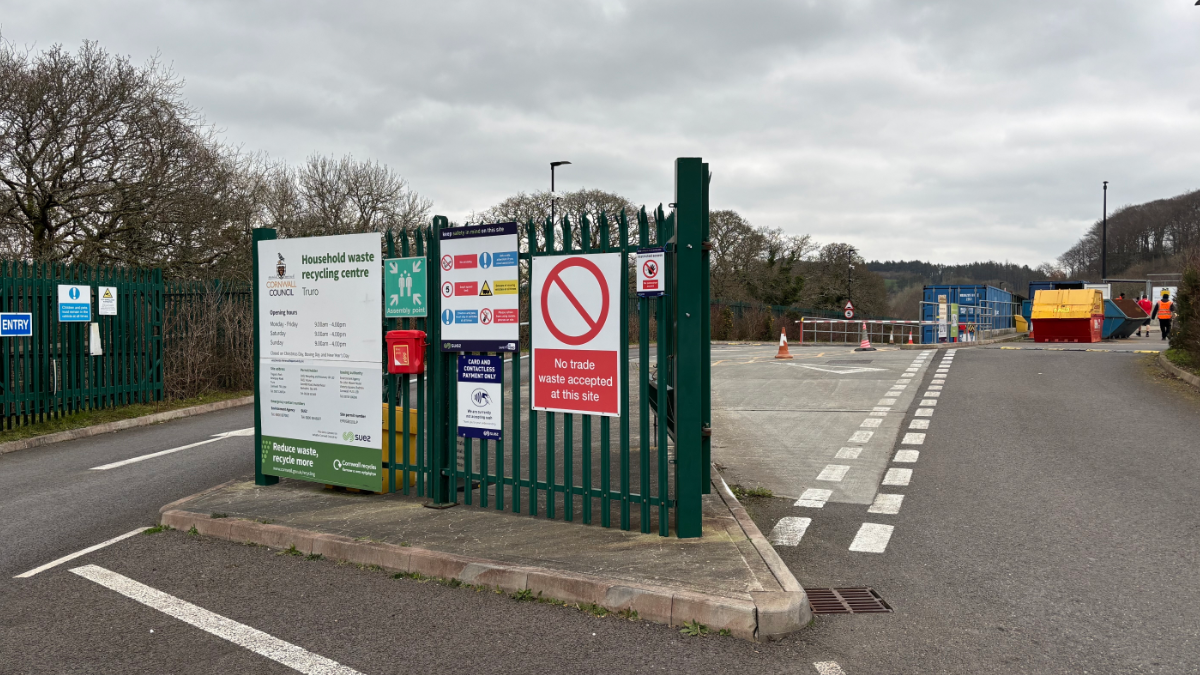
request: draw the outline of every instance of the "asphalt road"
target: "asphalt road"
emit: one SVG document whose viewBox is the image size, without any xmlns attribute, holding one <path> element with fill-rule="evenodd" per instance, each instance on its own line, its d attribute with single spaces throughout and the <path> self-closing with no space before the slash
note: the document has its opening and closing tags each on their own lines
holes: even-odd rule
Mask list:
<svg viewBox="0 0 1200 675">
<path fill-rule="evenodd" d="M 776 547 L 804 585 L 809 587 L 872 586 L 896 609 L 889 615 L 821 616 L 807 635 L 810 660 L 835 660 L 849 673 L 1194 673 L 1200 670 L 1200 498 L 1200 395 L 1160 373 L 1150 356 L 1128 353 L 1025 351 L 977 348 L 958 350 L 921 445 L 895 444 L 895 449 L 918 449 L 917 461 L 892 465 L 914 470 L 908 486 L 882 486 L 879 492 L 904 495 L 898 514 L 869 513 L 865 506 L 830 503 L 819 509 L 793 506 L 791 500 L 756 499 L 748 507 L 764 533 L 787 515 L 813 518 L 799 545 Z M 864 522 L 895 527 L 883 553 L 848 550 Z M 905 412 L 905 429 L 915 418 L 916 403 Z M 936 375 L 930 367 L 921 386 L 924 392 Z"/>
</svg>

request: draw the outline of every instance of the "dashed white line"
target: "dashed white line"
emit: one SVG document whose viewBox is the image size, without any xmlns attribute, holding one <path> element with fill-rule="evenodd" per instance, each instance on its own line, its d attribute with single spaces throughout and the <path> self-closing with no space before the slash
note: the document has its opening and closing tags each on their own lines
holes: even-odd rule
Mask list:
<svg viewBox="0 0 1200 675">
<path fill-rule="evenodd" d="M 899 486 L 905 486 L 910 483 L 912 476 L 913 470 L 906 468 L 889 468 L 882 481 L 882 485 Z"/>
<path fill-rule="evenodd" d="M 879 406 L 890 406 L 896 403 L 896 398 L 882 398 L 878 403 Z"/>
<path fill-rule="evenodd" d="M 915 432 L 907 432 L 902 441 L 902 445 L 920 445 L 924 443 L 926 435 L 925 433 Z"/>
<path fill-rule="evenodd" d="M 943 385 L 932 385 L 928 387 L 928 390 L 933 391 L 939 391 L 943 389 Z"/>
<path fill-rule="evenodd" d="M 934 408 L 920 408 L 913 413 L 917 417 L 931 417 L 934 411 Z"/>
<path fill-rule="evenodd" d="M 862 448 L 860 447 L 841 447 L 835 455 L 835 459 L 857 459 L 860 455 Z"/>
<path fill-rule="evenodd" d="M 881 426 L 882 419 L 877 417 L 873 418 L 869 417 L 864 419 L 860 426 L 867 428 L 875 428 Z"/>
<path fill-rule="evenodd" d="M 892 534 L 894 527 L 890 525 L 871 523 L 863 523 L 848 550 L 856 552 L 881 553 L 885 552 L 888 543 Z"/>
<path fill-rule="evenodd" d="M 931 384 L 942 385 L 944 385 L 945 381 L 945 379 L 935 379 L 931 381 Z"/>
<path fill-rule="evenodd" d="M 910 423 L 909 428 L 914 429 L 928 429 L 929 427 L 930 420 L 924 419 L 913 419 Z"/>
<path fill-rule="evenodd" d="M 848 465 L 827 465 L 819 474 L 816 479 L 820 481 L 835 482 L 841 482 L 850 468 Z"/>
<path fill-rule="evenodd" d="M 885 411 L 878 411 L 874 410 L 867 414 L 874 417 L 886 417 L 888 413 Z"/>
<path fill-rule="evenodd" d="M 772 529 L 768 537 L 769 541 L 775 546 L 794 546 L 798 545 L 811 522 L 812 518 L 788 516 L 780 519 Z"/>
<path fill-rule="evenodd" d="M 937 399 L 922 399 L 919 405 L 923 407 L 937 406 Z"/>
<path fill-rule="evenodd" d="M 163 613 L 302 673 L 313 675 L 361 675 L 359 672 L 253 628 L 207 610 L 98 566 L 88 565 L 70 570 L 71 572 Z"/>
<path fill-rule="evenodd" d="M 15 576 L 14 578 L 29 578 L 41 572 L 105 547 L 136 535 L 148 529 L 147 527 L 142 527 L 119 536 L 70 554 L 23 573 Z"/>
<path fill-rule="evenodd" d="M 919 451 L 910 449 L 903 449 L 896 452 L 893 461 L 897 463 L 915 463 L 919 457 Z"/>
<path fill-rule="evenodd" d="M 813 665 L 819 674 L 820 675 L 846 675 L 844 670 L 835 662 L 830 661 L 826 662 L 814 662 Z"/>
<path fill-rule="evenodd" d="M 892 494 L 878 493 L 873 503 L 868 509 L 868 513 L 879 514 L 897 514 L 900 510 L 904 495 L 900 494 Z"/>
<path fill-rule="evenodd" d="M 940 398 L 940 391 L 926 391 L 924 395 L 925 397 L 936 398 Z"/>
<path fill-rule="evenodd" d="M 867 443 L 872 437 L 874 432 L 868 431 L 857 431 L 853 433 L 848 441 L 850 443 Z"/>
<path fill-rule="evenodd" d="M 886 412 L 891 410 L 891 407 L 887 406 L 877 406 L 872 408 L 872 412 Z"/>
<path fill-rule="evenodd" d="M 809 488 L 805 490 L 793 506 L 818 508 L 822 508 L 832 494 L 832 490 L 824 489 Z"/>
</svg>

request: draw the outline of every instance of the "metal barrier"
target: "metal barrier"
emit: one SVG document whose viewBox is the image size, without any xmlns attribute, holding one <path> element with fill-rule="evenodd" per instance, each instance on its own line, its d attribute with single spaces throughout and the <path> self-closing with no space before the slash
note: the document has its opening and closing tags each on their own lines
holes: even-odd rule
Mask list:
<svg viewBox="0 0 1200 675">
<path fill-rule="evenodd" d="M 898 344 L 907 342 L 911 335 L 913 342 L 920 342 L 920 321 L 888 320 L 823 319 L 806 317 L 793 323 L 798 328 L 800 343 L 859 343 L 864 337 L 868 337 L 872 343 Z"/>
</svg>

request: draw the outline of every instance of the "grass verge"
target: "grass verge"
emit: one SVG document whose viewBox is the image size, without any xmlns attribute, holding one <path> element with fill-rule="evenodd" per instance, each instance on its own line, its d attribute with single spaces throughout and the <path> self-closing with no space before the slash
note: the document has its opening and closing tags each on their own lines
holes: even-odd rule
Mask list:
<svg viewBox="0 0 1200 675">
<path fill-rule="evenodd" d="M 1173 364 L 1195 375 L 1200 376 L 1200 359 L 1193 355 L 1181 349 L 1169 349 L 1164 352 L 1165 358 Z"/>
<path fill-rule="evenodd" d="M 119 407 L 80 411 L 41 422 L 18 426 L 0 433 L 0 443 L 4 443 L 122 420 L 232 399 L 251 395 L 251 391 L 238 391 L 234 392 L 216 392 L 186 399 L 142 404 L 133 404 Z"/>
</svg>

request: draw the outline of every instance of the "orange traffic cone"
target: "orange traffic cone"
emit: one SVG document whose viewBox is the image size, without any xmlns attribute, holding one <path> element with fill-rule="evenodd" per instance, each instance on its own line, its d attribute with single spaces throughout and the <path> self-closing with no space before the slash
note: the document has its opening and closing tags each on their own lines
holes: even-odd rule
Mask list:
<svg viewBox="0 0 1200 675">
<path fill-rule="evenodd" d="M 875 351 L 876 349 L 871 346 L 865 321 L 862 325 L 862 339 L 860 343 L 860 347 L 855 349 L 855 351 Z"/>
<path fill-rule="evenodd" d="M 912 331 L 910 330 L 908 334 L 908 339 L 907 344 L 914 344 L 913 342 L 912 335 Z"/>
<path fill-rule="evenodd" d="M 781 327 L 781 333 L 779 345 L 779 350 L 775 357 L 777 359 L 793 359 L 794 357 L 789 353 L 786 333 L 785 329 Z"/>
</svg>

